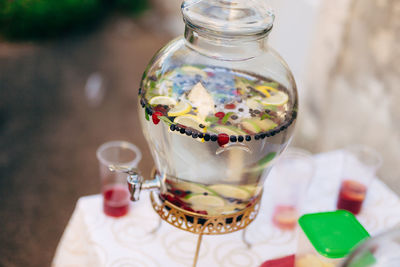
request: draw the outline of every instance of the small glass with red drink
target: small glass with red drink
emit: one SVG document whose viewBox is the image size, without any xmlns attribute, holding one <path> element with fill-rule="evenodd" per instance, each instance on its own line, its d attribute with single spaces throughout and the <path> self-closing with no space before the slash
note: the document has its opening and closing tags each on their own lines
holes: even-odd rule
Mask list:
<svg viewBox="0 0 400 267">
<path fill-rule="evenodd" d="M 122 141 L 112 141 L 104 144 L 99 147 L 96 154 L 99 161 L 101 185 L 102 185 L 103 205 L 103 210 L 106 215 L 113 217 L 120 217 L 125 215 L 129 212 L 130 195 L 127 183 L 127 174 L 109 171 L 109 166 L 128 168 L 136 168 L 142 156 L 140 150 L 134 145 L 128 142 Z"/>
<path fill-rule="evenodd" d="M 271 174 L 273 181 L 272 181 L 274 188 L 272 195 L 273 202 L 272 215 L 272 221 L 274 225 L 281 229 L 287 230 L 291 230 L 295 228 L 300 214 L 301 205 L 304 197 L 308 189 L 311 180 L 314 174 L 315 165 L 312 155 L 307 151 L 296 148 L 290 148 L 282 154 L 281 158 L 277 161 Z"/>
<path fill-rule="evenodd" d="M 337 209 L 341 209 L 349 211 L 356 215 L 361 211 L 362 205 L 366 196 L 367 190 L 374 177 L 376 172 L 381 165 L 382 161 L 380 154 L 372 148 L 361 145 L 356 145 L 348 148 L 344 151 L 343 160 L 342 180 L 340 186 L 337 204 Z"/>
</svg>

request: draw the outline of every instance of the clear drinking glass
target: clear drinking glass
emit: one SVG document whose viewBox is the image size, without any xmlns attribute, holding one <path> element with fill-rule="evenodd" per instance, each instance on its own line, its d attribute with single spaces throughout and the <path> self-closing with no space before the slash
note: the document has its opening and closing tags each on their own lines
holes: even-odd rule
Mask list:
<svg viewBox="0 0 400 267">
<path fill-rule="evenodd" d="M 367 190 L 375 176 L 376 172 L 383 162 L 380 154 L 372 148 L 362 145 L 355 145 L 347 148 L 343 157 L 342 181 L 340 187 L 337 203 L 337 208 L 347 210 L 356 215 L 360 212 L 363 202 L 366 196 Z"/>
<path fill-rule="evenodd" d="M 368 240 L 359 246 L 347 259 L 343 265 L 343 267 L 396 267 L 400 266 L 400 228 L 397 228 L 379 235 Z"/>
<path fill-rule="evenodd" d="M 134 145 L 125 141 L 112 141 L 103 144 L 99 147 L 96 154 L 99 162 L 100 176 L 102 188 L 101 189 L 103 197 L 103 210 L 106 215 L 114 217 L 119 217 L 127 214 L 129 210 L 130 196 L 127 183 L 127 174 L 123 173 L 109 171 L 109 167 L 112 166 L 126 168 L 136 168 L 142 157 L 140 150 Z"/>
<path fill-rule="evenodd" d="M 311 153 L 302 149 L 294 148 L 289 148 L 286 152 L 285 151 L 276 163 L 270 175 L 274 178 L 273 183 L 274 189 L 272 193 L 273 208 L 272 215 L 272 222 L 278 227 L 282 229 L 294 229 L 297 223 L 299 217 L 302 204 L 315 170 L 314 160 Z"/>
</svg>

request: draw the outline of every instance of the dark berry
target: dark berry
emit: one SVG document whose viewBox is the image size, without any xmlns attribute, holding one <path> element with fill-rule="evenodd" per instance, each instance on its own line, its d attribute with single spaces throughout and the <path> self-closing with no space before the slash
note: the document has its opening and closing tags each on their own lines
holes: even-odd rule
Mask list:
<svg viewBox="0 0 400 267">
<path fill-rule="evenodd" d="M 197 138 L 198 137 L 198 133 L 197 132 L 193 132 L 192 135 L 193 138 Z"/>
<path fill-rule="evenodd" d="M 198 136 L 199 138 L 203 138 L 204 136 L 204 134 L 203 133 L 199 133 Z"/>
<path fill-rule="evenodd" d="M 190 129 L 187 129 L 185 130 L 186 134 L 187 135 L 189 136 L 192 135 L 192 131 Z"/>
<path fill-rule="evenodd" d="M 154 112 L 152 115 L 152 119 L 154 124 L 158 124 L 160 121 L 159 116 L 163 116 L 163 114 L 161 112 L 157 111 L 158 112 Z"/>
<path fill-rule="evenodd" d="M 185 128 L 180 127 L 182 128 L 180 128 L 180 133 L 183 134 L 185 133 Z"/>
<path fill-rule="evenodd" d="M 230 117 L 233 121 L 234 120 L 238 119 L 238 116 L 237 115 L 233 115 Z"/>
<path fill-rule="evenodd" d="M 217 112 L 216 114 L 215 112 L 215 117 L 220 118 L 220 119 L 224 118 L 225 114 L 224 112 Z"/>
<path fill-rule="evenodd" d="M 171 124 L 170 126 L 170 130 L 173 131 L 175 131 L 175 127 L 176 128 L 174 124 Z"/>
<path fill-rule="evenodd" d="M 243 112 L 245 110 L 243 108 L 239 108 L 238 110 L 239 112 Z"/>
<path fill-rule="evenodd" d="M 259 140 L 260 138 L 260 136 L 258 134 L 254 136 L 255 140 Z"/>
<path fill-rule="evenodd" d="M 240 135 L 239 137 L 238 135 L 238 142 L 243 142 L 244 141 L 244 137 Z"/>
<path fill-rule="evenodd" d="M 224 133 L 220 133 L 219 135 L 218 133 L 218 138 L 217 138 L 219 146 L 222 146 L 228 143 L 229 141 L 229 137 L 228 135 Z"/>
<path fill-rule="evenodd" d="M 247 141 L 251 141 L 251 136 L 250 135 L 246 135 L 245 140 Z"/>
<path fill-rule="evenodd" d="M 199 124 L 200 129 L 201 128 L 202 128 L 206 127 L 202 124 Z"/>
<path fill-rule="evenodd" d="M 214 142 L 218 140 L 218 139 L 217 135 L 211 135 L 210 140 Z"/>
<path fill-rule="evenodd" d="M 232 142 L 236 142 L 237 141 L 237 137 L 233 135 L 231 136 L 230 137 L 230 141 Z"/>
<path fill-rule="evenodd" d="M 271 136 L 269 131 L 268 133 L 267 131 L 266 136 L 266 137 L 270 137 Z"/>
<path fill-rule="evenodd" d="M 151 116 L 153 112 L 152 111 L 149 107 L 146 107 L 146 109 L 147 113 Z"/>
<path fill-rule="evenodd" d="M 258 110 L 254 110 L 255 115 L 256 114 L 259 114 L 261 112 Z"/>
<path fill-rule="evenodd" d="M 168 109 L 170 107 L 167 105 L 162 106 L 165 108 L 163 109 Z"/>
<path fill-rule="evenodd" d="M 140 95 L 142 91 L 142 89 L 140 87 L 138 93 Z"/>
<path fill-rule="evenodd" d="M 208 195 L 208 192 L 204 192 L 203 195 Z"/>
<path fill-rule="evenodd" d="M 175 129 L 176 131 L 180 131 L 181 128 L 177 125 L 175 125 Z"/>
<path fill-rule="evenodd" d="M 260 139 L 264 139 L 266 137 L 266 133 L 262 133 L 260 137 L 262 138 Z"/>
<path fill-rule="evenodd" d="M 156 76 L 153 75 L 149 77 L 149 80 L 153 81 L 157 81 L 157 80 Z"/>
<path fill-rule="evenodd" d="M 161 105 L 157 105 L 154 109 L 154 111 L 160 112 L 164 115 L 165 114 L 167 114 L 167 109 L 166 109 Z"/>
<path fill-rule="evenodd" d="M 205 141 L 209 141 L 211 139 L 210 134 L 206 133 L 204 135 L 204 139 Z"/>
<path fill-rule="evenodd" d="M 276 130 L 272 130 L 270 133 L 271 136 L 273 136 L 277 133 Z"/>
</svg>

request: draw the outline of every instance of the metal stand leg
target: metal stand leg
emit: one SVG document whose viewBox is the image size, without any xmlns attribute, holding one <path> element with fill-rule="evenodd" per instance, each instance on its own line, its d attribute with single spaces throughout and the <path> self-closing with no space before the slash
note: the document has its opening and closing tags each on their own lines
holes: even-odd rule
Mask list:
<svg viewBox="0 0 400 267">
<path fill-rule="evenodd" d="M 245 242 L 245 246 L 246 245 L 248 249 L 251 249 L 252 245 L 246 238 L 246 234 L 247 228 L 244 228 L 242 231 L 242 240 L 244 244 Z"/>
<path fill-rule="evenodd" d="M 193 267 L 196 267 L 198 259 L 200 248 L 202 240 L 203 233 L 202 235 L 202 233 L 200 234 L 199 235 L 197 243 L 195 255 L 193 263 Z"/>
<path fill-rule="evenodd" d="M 158 217 L 158 224 L 154 229 L 149 232 L 149 234 L 154 234 L 160 229 L 162 224 L 162 220 L 161 217 Z"/>
</svg>

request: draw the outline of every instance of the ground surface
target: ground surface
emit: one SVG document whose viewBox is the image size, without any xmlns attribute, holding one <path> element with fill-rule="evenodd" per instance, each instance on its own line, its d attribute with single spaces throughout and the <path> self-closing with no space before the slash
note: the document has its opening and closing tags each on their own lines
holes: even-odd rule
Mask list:
<svg viewBox="0 0 400 267">
<path fill-rule="evenodd" d="M 98 146 L 107 140 L 120 139 L 135 143 L 142 149 L 144 158 L 140 166 L 146 174 L 151 170 L 152 160 L 140 129 L 136 112 L 136 96 L 141 75 L 146 65 L 154 53 L 167 41 L 167 37 L 155 34 L 141 24 L 127 19 L 118 18 L 111 20 L 92 32 L 78 36 L 70 36 L 60 40 L 31 44 L 18 44 L 0 43 L 0 216 L 1 220 L 0 243 L 0 266 L 49 266 L 60 237 L 71 215 L 77 200 L 80 196 L 98 193 L 100 188 L 97 163 L 95 152 Z M 105 93 L 103 100 L 98 106 L 91 105 L 85 94 L 85 85 L 89 75 L 96 72 L 103 76 Z"/>
</svg>

